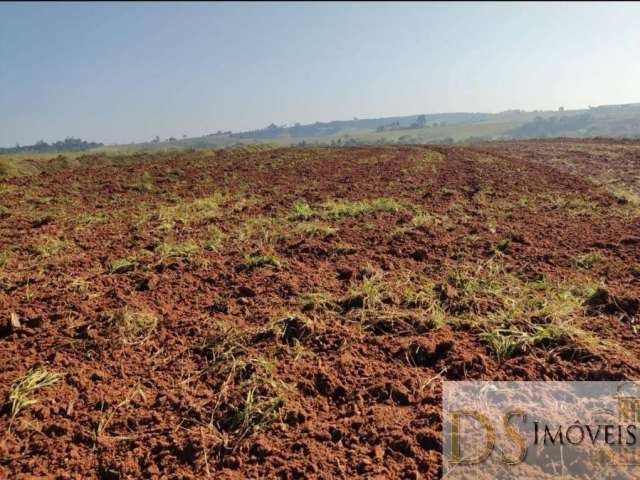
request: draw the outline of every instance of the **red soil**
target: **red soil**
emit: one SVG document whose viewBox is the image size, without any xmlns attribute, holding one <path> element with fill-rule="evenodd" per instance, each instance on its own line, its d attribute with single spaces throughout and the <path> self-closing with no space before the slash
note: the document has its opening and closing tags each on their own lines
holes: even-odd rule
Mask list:
<svg viewBox="0 0 640 480">
<path fill-rule="evenodd" d="M 61 375 L 59 382 L 33 393 L 39 402 L 22 410 L 12 422 L 8 402 L 0 416 L 0 478 L 390 478 L 438 478 L 441 467 L 441 380 L 607 380 L 638 377 L 640 352 L 635 326 L 639 300 L 640 217 L 596 184 L 551 164 L 550 158 L 572 159 L 571 144 L 524 142 L 468 147 L 379 147 L 160 154 L 144 164 L 77 169 L 6 180 L 0 203 L 0 252 L 8 252 L 9 262 L 0 269 L 0 394 L 7 395 L 12 384 L 37 364 Z M 541 346 L 501 360 L 472 328 L 447 324 L 437 329 L 424 328 L 429 313 L 402 307 L 403 316 L 385 323 L 383 313 L 401 304 L 390 286 L 377 319 L 375 310 L 363 324 L 347 309 L 310 313 L 311 326 L 289 322 L 282 337 L 264 330 L 271 321 L 299 311 L 299 295 L 321 291 L 337 299 L 345 298 L 366 269 L 378 269 L 391 286 L 401 272 L 414 272 L 445 286 L 451 267 L 490 260 L 506 238 L 510 247 L 498 256 L 506 269 L 526 279 L 587 277 L 606 286 L 610 298 L 585 317 L 588 329 L 604 340 L 615 340 L 621 350 L 604 354 L 573 345 Z M 296 224 L 288 219 L 283 236 L 269 242 L 282 262 L 281 268 L 245 268 L 243 254 L 258 248 L 260 242 L 239 240 L 236 231 L 248 219 L 259 217 L 286 218 L 292 204 L 303 198 L 313 207 L 328 199 L 358 200 L 387 197 L 416 206 L 450 223 L 393 236 L 392 231 L 409 226 L 410 212 L 384 212 L 324 221 L 339 229 L 337 234 L 326 239 L 289 235 Z M 161 231 L 157 209 L 215 193 L 235 193 L 234 206 L 225 206 L 221 215 Z M 273 421 L 239 434 L 238 412 L 246 405 L 247 381 L 268 377 L 283 393 Z M 153 311 L 160 319 L 159 329 L 142 343 L 123 343 L 109 313 L 123 307 Z M 211 224 L 229 236 L 217 251 L 200 250 L 195 258 L 163 258 L 153 248 L 163 241 L 206 243 Z M 577 197 L 595 208 L 587 216 L 550 204 L 517 204 L 522 197 L 537 198 L 546 194 Z M 69 242 L 60 252 L 42 259 L 35 248 L 44 235 Z M 585 272 L 576 270 L 575 256 L 596 251 L 606 259 Z M 110 273 L 106 267 L 111 260 L 136 257 L 138 266 L 122 273 Z M 150 173 L 152 188 L 132 188 L 145 171 Z M 436 151 L 447 157 L 442 161 L 421 161 L 426 151 Z M 609 168 L 605 160 L 588 164 L 594 175 Z M 77 221 L 87 215 L 108 220 L 87 226 Z M 266 395 L 274 386 L 263 381 L 254 393 Z M 607 151 L 623 151 L 625 145 L 607 142 Z M 80 277 L 89 285 L 85 292 L 72 282 Z M 638 172 L 639 157 L 624 157 Z M 20 326 L 10 325 L 11 314 L 17 314 Z"/>
</svg>

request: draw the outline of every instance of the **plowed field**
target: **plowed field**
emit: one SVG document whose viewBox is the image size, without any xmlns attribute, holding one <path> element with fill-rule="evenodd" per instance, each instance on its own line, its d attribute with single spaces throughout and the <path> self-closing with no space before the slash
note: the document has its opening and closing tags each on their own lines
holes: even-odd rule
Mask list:
<svg viewBox="0 0 640 480">
<path fill-rule="evenodd" d="M 0 456 L 0 478 L 238 478 L 439 478 L 441 467 L 441 389 L 443 380 L 613 380 L 639 377 L 640 359 L 637 325 L 640 302 L 640 206 L 637 198 L 640 145 L 603 141 L 497 143 L 473 147 L 431 146 L 233 150 L 144 155 L 133 164 L 67 169 L 0 181 Z"/>
</svg>

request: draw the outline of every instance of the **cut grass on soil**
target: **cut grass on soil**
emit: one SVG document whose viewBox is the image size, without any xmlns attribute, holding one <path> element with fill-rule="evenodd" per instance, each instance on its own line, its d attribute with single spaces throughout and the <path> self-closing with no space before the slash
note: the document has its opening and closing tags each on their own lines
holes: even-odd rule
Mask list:
<svg viewBox="0 0 640 480">
<path fill-rule="evenodd" d="M 344 309 L 361 309 L 363 313 L 372 310 L 376 309 L 382 305 L 383 293 L 386 287 L 384 283 L 382 274 L 378 272 L 367 272 L 362 277 L 361 281 L 351 287 L 347 296 L 341 303 Z"/>
<path fill-rule="evenodd" d="M 425 213 L 421 213 L 414 216 L 409 223 L 413 228 L 430 227 L 434 226 L 437 222 L 437 218 L 432 215 Z"/>
<path fill-rule="evenodd" d="M 396 213 L 402 211 L 410 211 L 415 210 L 413 206 L 408 205 L 391 198 L 378 198 L 370 200 L 350 201 L 341 201 L 329 200 L 320 205 L 325 217 L 332 218 L 353 217 L 376 212 L 389 212 Z"/>
<path fill-rule="evenodd" d="M 331 296 L 325 293 L 320 292 L 318 293 L 307 293 L 300 296 L 299 301 L 300 309 L 304 312 L 322 312 L 336 308 L 336 303 Z"/>
<path fill-rule="evenodd" d="M 0 252 L 0 268 L 2 268 L 6 266 L 9 262 L 9 257 L 8 253 L 4 252 Z"/>
<path fill-rule="evenodd" d="M 2 183 L 4 184 L 0 184 L 0 195 L 2 195 L 10 193 L 16 190 L 16 187 L 12 185 Z M 0 177 L 2 176 L 0 173 Z"/>
<path fill-rule="evenodd" d="M 117 274 L 129 272 L 135 270 L 138 266 L 137 260 L 132 259 L 115 259 L 117 260 L 110 261 L 107 265 L 107 271 L 110 273 L 117 273 Z"/>
<path fill-rule="evenodd" d="M 84 214 L 79 217 L 77 221 L 78 225 L 87 227 L 102 224 L 108 223 L 109 217 L 107 214 L 103 213 L 97 214 Z"/>
<path fill-rule="evenodd" d="M 287 385 L 275 378 L 276 365 L 270 360 L 263 358 L 248 357 L 248 345 L 252 335 L 234 325 L 229 325 L 224 322 L 217 322 L 213 329 L 212 333 L 198 349 L 210 358 L 209 366 L 203 373 L 207 373 L 218 382 L 213 406 L 210 413 L 211 422 L 217 430 L 224 433 L 225 438 L 224 443 L 225 447 L 234 450 L 244 438 L 267 428 L 274 421 L 278 419 L 282 408 L 286 402 Z M 271 333 L 282 335 L 283 331 L 279 330 Z M 287 326 L 286 321 L 279 326 Z"/>
<path fill-rule="evenodd" d="M 582 255 L 575 258 L 575 264 L 577 268 L 584 269 L 592 269 L 596 264 L 602 260 L 602 256 L 597 253 L 591 253 L 589 254 Z"/>
<path fill-rule="evenodd" d="M 438 294 L 435 283 L 430 282 L 420 281 L 407 282 L 407 286 L 404 287 L 401 293 L 401 305 L 407 308 L 416 308 L 426 312 L 429 316 L 428 323 L 433 330 L 441 327 L 447 322 L 447 315 L 442 306 L 438 300 Z"/>
<path fill-rule="evenodd" d="M 293 314 L 287 314 L 287 315 L 280 317 L 274 319 L 268 323 L 265 330 L 271 333 L 282 342 L 290 346 L 294 346 L 297 343 L 301 342 L 303 338 L 311 332 L 312 328 L 312 323 L 310 319 L 305 316 Z"/>
<path fill-rule="evenodd" d="M 561 340 L 565 335 L 565 330 L 554 325 L 533 325 L 530 331 L 523 331 L 517 328 L 497 328 L 480 334 L 480 337 L 499 358 L 511 357 L 518 352 L 526 350 L 543 342 L 552 342 Z"/>
<path fill-rule="evenodd" d="M 266 267 L 271 267 L 277 269 L 281 267 L 281 263 L 280 259 L 276 256 L 271 254 L 262 255 L 258 254 L 247 254 L 244 258 L 244 265 L 250 269 Z"/>
<path fill-rule="evenodd" d="M 212 416 L 219 430 L 229 433 L 229 446 L 234 450 L 244 438 L 266 429 L 272 423 L 279 418 L 281 410 L 287 402 L 286 385 L 275 378 L 275 364 L 263 358 L 253 358 L 246 361 L 237 359 L 231 363 L 229 367 L 223 366 L 220 372 L 227 380 L 220 394 L 218 405 L 223 407 L 214 411 Z M 242 380 L 242 372 L 250 378 Z"/>
<path fill-rule="evenodd" d="M 130 188 L 135 191 L 142 193 L 148 193 L 152 192 L 155 188 L 154 181 L 153 177 L 149 171 L 145 171 L 139 180 L 133 184 L 132 184 Z"/>
<path fill-rule="evenodd" d="M 199 245 L 194 241 L 191 240 L 180 243 L 170 243 L 166 242 L 162 243 L 155 248 L 155 252 L 159 254 L 163 258 L 169 258 L 173 257 L 180 258 L 189 258 L 196 254 L 200 249 Z"/>
<path fill-rule="evenodd" d="M 36 206 L 41 206 L 50 205 L 53 201 L 53 197 L 44 196 L 40 196 L 31 192 L 25 193 L 24 200 L 25 202 Z"/>
<path fill-rule="evenodd" d="M 640 206 L 640 195 L 637 194 L 630 190 L 619 187 L 610 191 L 611 195 L 621 204 L 629 204 L 635 206 Z"/>
<path fill-rule="evenodd" d="M 404 226 L 398 228 L 393 231 L 391 235 L 392 237 L 396 238 L 414 230 L 427 231 L 435 227 L 439 223 L 439 219 L 436 217 L 427 213 L 418 213 Z"/>
<path fill-rule="evenodd" d="M 300 235 L 310 238 L 315 238 L 326 239 L 335 236 L 338 230 L 332 226 L 316 221 L 312 222 L 305 222 L 298 224 L 295 228 L 295 232 Z"/>
<path fill-rule="evenodd" d="M 601 340 L 595 334 L 584 330 L 569 321 L 557 324 L 530 325 L 528 329 L 510 328 L 499 328 L 486 332 L 481 333 L 480 336 L 496 354 L 499 357 L 510 357 L 517 353 L 525 352 L 536 346 L 547 345 L 552 347 L 564 343 L 570 345 L 575 344 L 592 353 L 600 353 L 617 348 L 613 343 Z"/>
<path fill-rule="evenodd" d="M 270 424 L 278 418 L 279 411 L 283 406 L 285 402 L 285 398 L 280 392 L 282 389 L 269 378 L 265 378 L 258 385 L 249 387 L 243 403 L 237 413 L 235 421 L 236 425 L 236 435 L 241 439 L 249 435 L 265 429 Z"/>
<path fill-rule="evenodd" d="M 283 219 L 272 217 L 262 217 L 258 218 L 253 218 L 246 221 L 239 228 L 236 235 L 237 242 L 242 245 L 252 244 L 257 245 L 272 244 L 285 237 L 285 233 L 286 229 L 291 227 Z"/>
<path fill-rule="evenodd" d="M 565 340 L 567 344 L 576 344 L 593 353 L 607 351 L 611 343 L 599 339 L 589 332 L 582 329 L 580 319 L 585 313 L 584 305 L 590 288 L 563 284 L 546 279 L 534 282 L 526 281 L 506 271 L 492 260 L 472 269 L 459 269 L 450 274 L 446 283 L 439 286 L 441 302 L 450 320 L 456 323 L 468 325 L 479 330 L 481 338 L 500 356 L 507 356 L 526 351 L 532 347 L 541 345 L 558 346 Z"/>
<path fill-rule="evenodd" d="M 227 237 L 227 236 L 221 229 L 214 225 L 211 225 L 208 230 L 208 239 L 204 245 L 204 249 L 208 251 L 217 252 L 220 250 Z"/>
<path fill-rule="evenodd" d="M 422 161 L 428 163 L 439 163 L 445 160 L 446 160 L 446 156 L 443 154 L 439 152 L 433 150 L 429 150 L 424 153 Z"/>
<path fill-rule="evenodd" d="M 297 201 L 292 207 L 289 214 L 289 219 L 294 221 L 303 220 L 308 220 L 314 216 L 315 214 L 313 210 L 307 202 L 301 201 Z"/>
<path fill-rule="evenodd" d="M 87 280 L 79 277 L 74 279 L 69 283 L 67 288 L 71 291 L 76 293 L 80 293 L 80 294 L 89 292 L 92 288 L 92 283 Z"/>
<path fill-rule="evenodd" d="M 11 387 L 8 394 L 8 403 L 10 407 L 11 418 L 13 419 L 25 408 L 38 402 L 33 396 L 37 390 L 52 385 L 61 379 L 61 375 L 50 371 L 43 367 L 36 367 L 30 371 L 23 377 L 15 382 Z"/>
<path fill-rule="evenodd" d="M 595 202 L 579 196 L 560 193 L 546 193 L 538 196 L 534 202 L 555 209 L 563 210 L 575 215 L 590 215 L 598 213 L 600 209 L 599 205 Z"/>
<path fill-rule="evenodd" d="M 136 344 L 141 343 L 148 339 L 159 328 L 159 319 L 157 315 L 149 311 L 136 311 L 126 307 L 113 313 L 112 318 L 116 329 L 125 344 Z"/>
<path fill-rule="evenodd" d="M 158 211 L 157 218 L 161 221 L 160 228 L 164 230 L 170 230 L 174 228 L 176 224 L 188 225 L 192 223 L 205 222 L 210 222 L 219 217 L 223 214 L 223 206 L 228 202 L 228 198 L 224 195 L 220 193 L 216 193 L 207 197 L 200 198 L 190 201 L 182 200 L 176 205 L 163 207 Z"/>
<path fill-rule="evenodd" d="M 67 248 L 70 244 L 69 242 L 62 240 L 49 236 L 44 236 L 39 238 L 37 242 L 34 246 L 34 250 L 36 254 L 39 258 L 47 258 L 52 257 L 57 255 Z"/>
</svg>

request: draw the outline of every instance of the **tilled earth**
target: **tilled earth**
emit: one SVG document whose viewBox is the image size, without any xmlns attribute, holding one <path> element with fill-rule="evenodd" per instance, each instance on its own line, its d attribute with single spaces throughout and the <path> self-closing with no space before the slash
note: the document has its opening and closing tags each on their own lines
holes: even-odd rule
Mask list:
<svg viewBox="0 0 640 480">
<path fill-rule="evenodd" d="M 346 148 L 254 149 L 142 155 L 139 164 L 61 170 L 36 176 L 5 179 L 0 184 L 0 422 L 0 478 L 439 478 L 441 470 L 441 389 L 443 380 L 612 380 L 639 377 L 640 353 L 636 321 L 640 307 L 640 209 L 633 197 L 640 159 L 633 144 L 603 141 L 579 144 L 564 141 L 486 144 L 478 147 L 410 146 Z M 16 408 L 19 381 L 47 371 L 51 384 L 22 392 L 23 408 Z M 614 180 L 630 192 L 629 200 L 609 192 L 617 161 L 626 166 Z M 586 156 L 590 175 L 583 173 Z"/>
</svg>

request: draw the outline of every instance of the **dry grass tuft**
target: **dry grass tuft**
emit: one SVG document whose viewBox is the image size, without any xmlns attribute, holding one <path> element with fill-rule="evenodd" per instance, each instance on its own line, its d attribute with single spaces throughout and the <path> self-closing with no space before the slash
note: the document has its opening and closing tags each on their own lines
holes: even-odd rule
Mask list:
<svg viewBox="0 0 640 480">
<path fill-rule="evenodd" d="M 156 332 L 159 326 L 159 319 L 157 315 L 149 311 L 136 311 L 126 307 L 113 313 L 112 320 L 122 340 L 127 344 L 137 344 L 142 343 L 148 339 L 152 334 Z"/>
<path fill-rule="evenodd" d="M 23 377 L 15 382 L 11 387 L 8 394 L 8 404 L 10 405 L 11 419 L 15 418 L 23 409 L 38 402 L 33 396 L 36 391 L 40 389 L 54 384 L 63 377 L 59 374 L 51 372 L 44 367 L 36 367 L 30 371 Z"/>
</svg>

